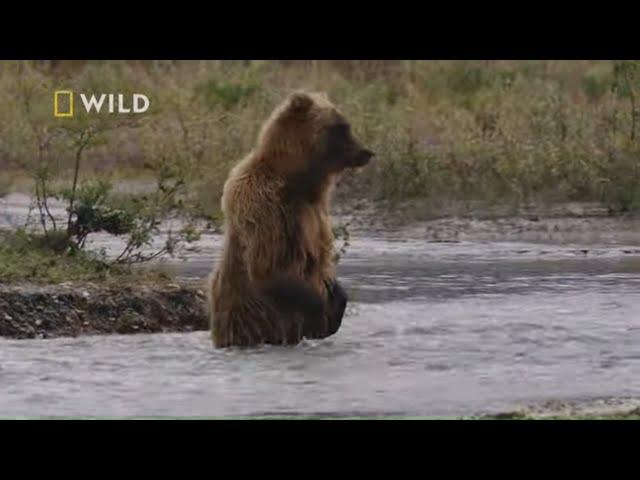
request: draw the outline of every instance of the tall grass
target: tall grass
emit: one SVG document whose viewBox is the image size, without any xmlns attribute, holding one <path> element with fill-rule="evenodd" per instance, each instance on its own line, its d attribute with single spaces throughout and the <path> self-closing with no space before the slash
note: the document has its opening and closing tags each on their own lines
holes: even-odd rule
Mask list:
<svg viewBox="0 0 640 480">
<path fill-rule="evenodd" d="M 73 168 L 73 149 L 47 134 L 65 120 L 51 116 L 53 91 L 60 88 L 99 93 L 141 92 L 149 96 L 152 106 L 136 125 L 118 125 L 105 131 L 101 141 L 83 154 L 88 171 L 96 175 L 133 178 L 169 162 L 187 179 L 190 194 L 184 205 L 212 217 L 218 215 L 219 196 L 229 168 L 253 147 L 259 127 L 275 105 L 293 89 L 303 88 L 325 90 L 350 119 L 355 130 L 377 155 L 375 161 L 361 172 L 345 176 L 337 192 L 340 201 L 362 198 L 389 203 L 418 200 L 430 211 L 442 211 L 452 204 L 521 206 L 578 201 L 601 202 L 615 212 L 640 209 L 640 135 L 635 131 L 639 113 L 635 100 L 640 94 L 640 72 L 636 62 L 552 61 L 179 61 L 119 62 L 111 61 L 65 62 L 0 62 L 0 165 L 4 171 L 17 170 L 33 171 L 37 164 L 47 163 L 53 175 L 62 178 Z"/>
</svg>

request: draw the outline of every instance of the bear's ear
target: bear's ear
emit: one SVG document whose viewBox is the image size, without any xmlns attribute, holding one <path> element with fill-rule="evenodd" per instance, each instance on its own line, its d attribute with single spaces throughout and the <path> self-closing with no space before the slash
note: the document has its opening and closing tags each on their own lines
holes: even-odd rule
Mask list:
<svg viewBox="0 0 640 480">
<path fill-rule="evenodd" d="M 310 109 L 313 104 L 313 99 L 307 94 L 303 92 L 296 92 L 291 95 L 289 105 L 289 110 L 292 114 L 297 115 L 303 115 L 307 113 Z"/>
</svg>

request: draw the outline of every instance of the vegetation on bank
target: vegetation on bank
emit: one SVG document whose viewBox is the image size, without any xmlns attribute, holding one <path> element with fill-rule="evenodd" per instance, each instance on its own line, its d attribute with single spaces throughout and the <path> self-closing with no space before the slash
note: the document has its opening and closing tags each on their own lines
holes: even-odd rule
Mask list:
<svg viewBox="0 0 640 480">
<path fill-rule="evenodd" d="M 80 250 L 69 250 L 63 237 L 51 235 L 30 234 L 23 231 L 0 231 L 0 283 L 10 284 L 23 282 L 47 284 L 52 283 L 89 281 L 104 284 L 135 284 L 142 281 L 147 281 L 155 283 L 170 279 L 166 274 L 156 269 L 133 269 L 128 265 L 115 265 L 109 262 L 100 253 Z"/>
<path fill-rule="evenodd" d="M 454 202 L 466 206 L 502 204 L 517 207 L 533 204 L 572 201 L 600 201 L 614 212 L 637 210 L 640 206 L 640 128 L 638 99 L 640 94 L 640 62 L 634 61 L 176 61 L 0 62 L 0 96 L 4 96 L 0 110 L 0 166 L 71 183 L 79 150 L 84 164 L 83 178 L 93 175 L 112 181 L 121 169 L 140 176 L 169 167 L 188 185 L 181 197 L 184 209 L 217 218 L 221 188 L 230 166 L 253 147 L 258 129 L 276 103 L 294 88 L 324 89 L 351 119 L 355 130 L 377 154 L 376 161 L 360 173 L 346 176 L 338 191 L 340 200 L 365 199 L 392 203 L 418 199 L 426 212 L 444 211 Z M 151 99 L 150 111 L 138 116 L 104 114 L 66 119 L 52 116 L 53 91 L 61 88 L 90 93 L 143 93 Z"/>
</svg>

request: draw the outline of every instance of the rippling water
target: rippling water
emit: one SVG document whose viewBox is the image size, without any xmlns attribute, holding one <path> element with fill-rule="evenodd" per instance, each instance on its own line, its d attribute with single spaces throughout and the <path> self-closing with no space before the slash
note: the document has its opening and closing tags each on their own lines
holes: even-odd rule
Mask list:
<svg viewBox="0 0 640 480">
<path fill-rule="evenodd" d="M 0 414 L 4 416 L 24 415 L 138 415 L 207 416 L 275 414 L 373 414 L 452 415 L 498 411 L 550 399 L 574 399 L 607 396 L 640 396 L 640 257 L 601 249 L 601 255 L 588 257 L 567 247 L 482 244 L 422 245 L 422 250 L 377 240 L 363 240 L 341 264 L 341 276 L 353 299 L 341 332 L 329 339 L 304 343 L 294 348 L 268 347 L 252 350 L 213 350 L 207 333 L 107 336 L 46 340 L 0 340 Z M 211 263 L 200 258 L 181 266 L 183 273 L 195 276 L 207 271 Z M 534 249 L 549 249 L 549 254 L 515 252 Z"/>
<path fill-rule="evenodd" d="M 570 400 L 609 396 L 640 396 L 640 252 L 637 247 L 620 245 L 561 245 L 505 243 L 428 243 L 419 240 L 391 241 L 380 238 L 356 238 L 339 266 L 340 276 L 352 298 L 341 332 L 327 340 L 306 342 L 294 348 L 270 347 L 248 350 L 213 350 L 208 332 L 122 336 L 118 335 L 44 340 L 0 340 L 0 416 L 90 415 L 95 416 L 218 416 L 278 414 L 364 414 L 455 415 L 500 411 L 547 400 Z M 204 237 L 201 251 L 187 252 L 183 260 L 170 265 L 184 279 L 200 279 L 208 273 L 221 244 L 218 236 Z M 118 250 L 112 239 L 96 236 L 95 244 Z"/>
</svg>

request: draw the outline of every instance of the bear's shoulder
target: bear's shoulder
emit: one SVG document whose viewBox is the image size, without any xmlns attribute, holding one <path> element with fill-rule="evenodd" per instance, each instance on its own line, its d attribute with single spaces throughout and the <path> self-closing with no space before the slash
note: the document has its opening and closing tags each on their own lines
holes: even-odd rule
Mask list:
<svg viewBox="0 0 640 480">
<path fill-rule="evenodd" d="M 247 162 L 240 162 L 231 172 L 225 184 L 222 199 L 222 209 L 226 217 L 232 221 L 241 222 L 254 222 L 277 214 L 280 203 L 280 196 L 284 182 L 267 169 L 257 167 Z"/>
</svg>

